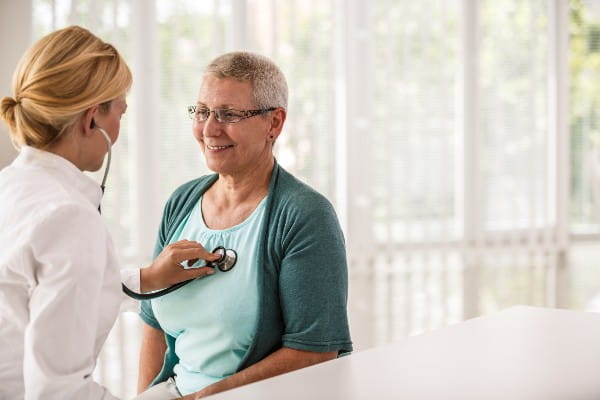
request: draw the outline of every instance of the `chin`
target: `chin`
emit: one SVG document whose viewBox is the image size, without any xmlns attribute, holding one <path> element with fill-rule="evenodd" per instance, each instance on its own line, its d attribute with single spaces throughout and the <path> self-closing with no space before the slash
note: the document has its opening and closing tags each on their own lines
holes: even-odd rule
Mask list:
<svg viewBox="0 0 600 400">
<path fill-rule="evenodd" d="M 104 162 L 103 158 L 99 163 L 94 164 L 87 168 L 86 170 L 90 172 L 96 172 L 100 170 Z"/>
<path fill-rule="evenodd" d="M 221 173 L 221 168 L 215 163 L 213 163 L 206 161 L 206 167 L 211 171 L 217 173 Z"/>
</svg>

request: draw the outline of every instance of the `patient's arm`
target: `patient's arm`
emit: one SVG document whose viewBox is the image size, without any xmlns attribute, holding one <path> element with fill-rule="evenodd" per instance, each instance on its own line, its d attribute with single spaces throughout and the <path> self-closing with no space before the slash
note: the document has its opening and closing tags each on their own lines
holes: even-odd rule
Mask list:
<svg viewBox="0 0 600 400">
<path fill-rule="evenodd" d="M 144 391 L 161 370 L 163 364 L 166 347 L 166 343 L 163 331 L 152 327 L 144 322 L 140 354 L 138 384 L 138 394 Z"/>
<path fill-rule="evenodd" d="M 196 393 L 184 397 L 183 399 L 189 400 L 196 399 L 264 379 L 329 360 L 336 358 L 338 351 L 323 353 L 297 350 L 285 347 L 276 351 L 257 363 L 245 369 L 211 385 Z"/>
</svg>

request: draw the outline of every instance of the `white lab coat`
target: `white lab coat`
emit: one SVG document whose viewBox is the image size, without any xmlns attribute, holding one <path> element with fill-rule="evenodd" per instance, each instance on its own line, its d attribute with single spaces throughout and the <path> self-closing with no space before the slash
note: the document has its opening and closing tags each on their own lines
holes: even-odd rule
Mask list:
<svg viewBox="0 0 600 400">
<path fill-rule="evenodd" d="M 102 195 L 98 184 L 65 159 L 50 153 L 24 146 L 14 162 L 0 173 L 0 399 L 79 399 L 115 399 L 106 388 L 93 381 L 92 374 L 98 355 L 117 316 L 124 296 L 121 291 L 121 280 L 134 291 L 139 291 L 139 269 L 120 271 L 115 250 L 108 231 L 97 209 Z"/>
</svg>

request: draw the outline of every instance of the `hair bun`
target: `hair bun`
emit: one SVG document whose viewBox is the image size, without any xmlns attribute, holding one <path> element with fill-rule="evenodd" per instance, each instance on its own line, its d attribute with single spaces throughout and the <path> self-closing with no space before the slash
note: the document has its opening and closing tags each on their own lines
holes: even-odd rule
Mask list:
<svg viewBox="0 0 600 400">
<path fill-rule="evenodd" d="M 14 109 L 18 102 L 14 98 L 10 97 L 3 97 L 0 103 L 0 117 L 8 124 L 11 129 L 14 129 L 15 123 L 15 113 Z"/>
<path fill-rule="evenodd" d="M 6 108 L 10 108 L 15 106 L 18 104 L 16 100 L 14 98 L 10 97 L 3 97 L 1 101 L 1 105 L 3 110 Z"/>
</svg>

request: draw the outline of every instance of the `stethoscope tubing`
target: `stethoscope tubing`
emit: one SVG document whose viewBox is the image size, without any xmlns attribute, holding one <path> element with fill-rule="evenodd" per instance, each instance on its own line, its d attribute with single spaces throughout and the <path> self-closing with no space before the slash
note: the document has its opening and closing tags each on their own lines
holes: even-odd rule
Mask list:
<svg viewBox="0 0 600 400">
<path fill-rule="evenodd" d="M 216 267 L 223 272 L 226 272 L 232 269 L 235 265 L 237 261 L 237 253 L 232 249 L 226 249 L 222 246 L 218 246 L 213 251 L 213 253 L 220 252 L 222 256 L 217 261 L 209 262 L 205 265 L 215 268 Z M 176 284 L 164 289 L 149 293 L 137 293 L 131 290 L 122 283 L 122 290 L 128 296 L 138 300 L 147 300 L 163 296 L 176 290 L 188 284 L 198 278 L 193 278 Z M 107 161 L 102 181 L 100 186 L 103 194 L 104 192 L 107 178 L 111 164 L 112 152 L 112 142 L 107 132 L 102 128 L 96 126 L 107 142 Z M 101 208 L 99 204 L 98 211 L 101 212 Z"/>
<path fill-rule="evenodd" d="M 195 278 L 180 282 L 167 288 L 159 290 L 154 292 L 148 293 L 137 293 L 131 290 L 126 286 L 122 282 L 122 289 L 124 293 L 128 296 L 137 300 L 148 300 L 163 296 L 176 290 L 188 284 L 197 278 Z"/>
<path fill-rule="evenodd" d="M 96 126 L 96 127 L 102 134 L 107 142 L 107 161 L 106 166 L 101 184 L 102 192 L 103 194 L 104 192 L 107 178 L 111 164 L 112 152 L 112 142 L 107 132 L 102 128 Z"/>
<path fill-rule="evenodd" d="M 237 261 L 237 253 L 232 249 L 226 249 L 222 246 L 217 246 L 211 253 L 221 253 L 221 257 L 217 261 L 208 262 L 206 266 L 219 269 L 220 271 L 225 272 L 230 271 L 235 265 Z M 180 282 L 167 288 L 148 293 L 137 293 L 131 290 L 122 283 L 122 291 L 128 296 L 137 300 L 148 300 L 164 296 L 188 284 L 198 278 L 195 278 Z"/>
</svg>

